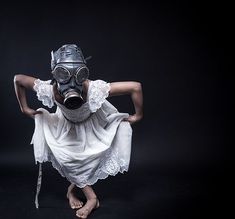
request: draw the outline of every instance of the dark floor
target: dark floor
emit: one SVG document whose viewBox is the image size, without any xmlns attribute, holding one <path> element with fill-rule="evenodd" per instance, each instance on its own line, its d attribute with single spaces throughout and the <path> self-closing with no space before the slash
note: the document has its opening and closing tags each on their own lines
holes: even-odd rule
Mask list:
<svg viewBox="0 0 235 219">
<path fill-rule="evenodd" d="M 197 168 L 193 170 L 189 168 L 170 168 L 156 169 L 145 168 L 141 169 L 130 166 L 129 172 L 123 175 L 119 174 L 114 177 L 111 176 L 105 180 L 101 180 L 93 186 L 100 200 L 101 207 L 92 213 L 89 218 L 115 219 L 150 218 L 188 218 L 211 218 L 215 216 L 222 216 L 223 219 L 231 211 L 228 200 L 229 182 L 225 183 L 227 179 L 222 169 L 209 168 L 201 170 Z M 41 192 L 39 197 L 40 209 L 35 209 L 34 202 L 34 194 L 36 186 L 37 172 L 37 166 L 29 167 L 10 167 L 1 169 L 0 198 L 0 218 L 8 219 L 15 219 L 19 218 L 30 219 L 43 219 L 52 218 L 59 219 L 76 218 L 75 211 L 69 208 L 65 195 L 68 182 L 57 173 L 50 165 L 50 162 L 43 165 L 43 182 Z M 83 197 L 80 192 L 78 196 Z"/>
</svg>

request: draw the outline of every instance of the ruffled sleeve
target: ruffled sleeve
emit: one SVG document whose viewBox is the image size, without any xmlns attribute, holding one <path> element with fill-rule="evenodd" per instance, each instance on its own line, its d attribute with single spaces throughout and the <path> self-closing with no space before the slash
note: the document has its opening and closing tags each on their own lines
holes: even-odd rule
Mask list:
<svg viewBox="0 0 235 219">
<path fill-rule="evenodd" d="M 102 80 L 98 79 L 99 80 L 92 81 L 92 79 L 89 83 L 88 96 L 89 109 L 90 107 L 91 112 L 96 112 L 102 105 L 108 96 L 109 95 L 110 87 L 110 83 L 108 83 Z"/>
<path fill-rule="evenodd" d="M 37 92 L 36 93 L 38 100 L 42 101 L 42 103 L 43 105 L 48 107 L 51 108 L 54 106 L 53 94 L 52 85 L 50 84 L 51 80 L 43 81 L 39 79 L 37 79 L 34 81 L 34 85 L 33 89 Z"/>
</svg>

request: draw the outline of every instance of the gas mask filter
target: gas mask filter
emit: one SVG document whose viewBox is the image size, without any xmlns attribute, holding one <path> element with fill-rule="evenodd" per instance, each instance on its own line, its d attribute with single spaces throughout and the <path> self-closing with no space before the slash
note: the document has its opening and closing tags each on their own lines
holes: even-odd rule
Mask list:
<svg viewBox="0 0 235 219">
<path fill-rule="evenodd" d="M 56 82 L 58 91 L 63 98 L 64 96 L 64 104 L 66 108 L 71 109 L 76 109 L 80 107 L 84 102 L 84 100 L 82 96 L 83 92 L 83 88 L 82 83 L 88 78 L 89 74 L 89 70 L 86 65 L 86 61 L 83 56 L 82 52 L 80 48 L 73 44 L 64 45 L 55 52 L 51 51 L 51 66 L 53 78 L 52 80 Z"/>
</svg>

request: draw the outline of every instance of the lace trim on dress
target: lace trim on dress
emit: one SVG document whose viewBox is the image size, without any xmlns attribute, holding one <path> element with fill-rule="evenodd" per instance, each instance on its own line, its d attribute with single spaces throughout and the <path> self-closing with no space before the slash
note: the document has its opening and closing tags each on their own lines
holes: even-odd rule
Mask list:
<svg viewBox="0 0 235 219">
<path fill-rule="evenodd" d="M 99 80 L 91 81 L 90 80 L 90 85 L 88 95 L 88 99 L 89 105 L 91 112 L 96 112 L 101 106 L 104 102 L 107 97 L 108 97 L 110 89 L 110 83 L 108 83 L 102 80 L 98 79 Z"/>
<path fill-rule="evenodd" d="M 33 90 L 34 89 L 36 91 L 38 100 L 42 101 L 43 105 L 48 107 L 51 108 L 54 106 L 53 96 L 52 85 L 50 85 L 51 80 L 43 81 L 39 79 L 36 79 L 34 82 Z"/>
<path fill-rule="evenodd" d="M 91 185 L 95 184 L 98 180 L 102 179 L 106 179 L 109 175 L 114 176 L 120 172 L 120 173 L 124 173 L 124 171 L 128 171 L 129 164 L 123 159 L 120 159 L 118 154 L 118 150 L 116 149 L 111 149 L 113 150 L 108 150 L 106 154 L 100 164 L 98 169 L 95 172 L 92 178 L 88 179 L 86 175 L 79 175 L 79 181 L 80 185 L 77 185 L 75 182 L 76 186 L 77 186 L 81 188 L 85 187 L 87 185 Z"/>
<path fill-rule="evenodd" d="M 123 173 L 128 171 L 129 164 L 123 159 L 120 159 L 118 153 L 117 149 L 115 150 L 108 150 L 105 156 L 102 160 L 100 164 L 98 169 L 95 172 L 93 176 L 89 179 L 88 180 L 87 175 L 79 175 L 77 178 L 77 183 L 74 178 L 70 177 L 69 174 L 66 174 L 66 170 L 63 170 L 63 167 L 61 167 L 57 160 L 56 160 L 51 152 L 49 152 L 48 161 L 52 163 L 52 165 L 61 175 L 61 176 L 66 178 L 69 182 L 74 183 L 77 187 L 82 188 L 83 188 L 88 185 L 92 185 L 96 183 L 97 181 L 101 179 L 105 179 L 110 175 L 115 176 L 118 172 Z"/>
</svg>

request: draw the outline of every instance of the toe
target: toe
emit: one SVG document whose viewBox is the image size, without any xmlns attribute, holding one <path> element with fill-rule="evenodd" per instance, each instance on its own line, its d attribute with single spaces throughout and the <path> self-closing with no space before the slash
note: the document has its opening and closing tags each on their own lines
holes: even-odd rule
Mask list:
<svg viewBox="0 0 235 219">
<path fill-rule="evenodd" d="M 71 208 L 74 209 L 75 208 L 75 204 L 74 203 L 70 203 Z"/>
<path fill-rule="evenodd" d="M 81 208 L 83 205 L 83 203 L 81 202 L 77 202 L 76 205 L 77 208 Z"/>
<path fill-rule="evenodd" d="M 77 203 L 76 208 L 81 208 L 82 207 L 79 203 L 78 205 Z"/>
<path fill-rule="evenodd" d="M 76 212 L 76 216 L 80 218 L 82 218 L 83 214 L 79 212 Z"/>
<path fill-rule="evenodd" d="M 87 218 L 87 214 L 83 211 L 79 211 L 79 209 L 76 213 L 76 217 L 77 216 L 84 219 Z"/>
</svg>

